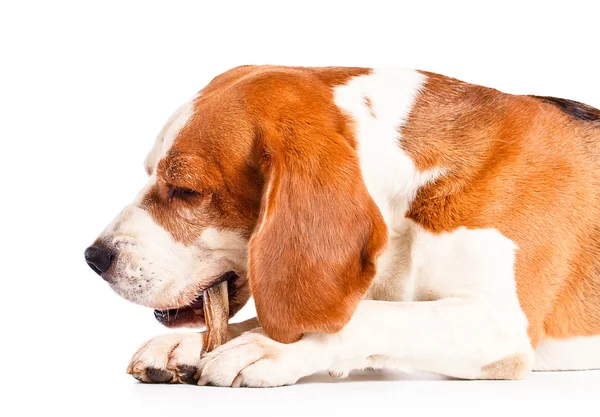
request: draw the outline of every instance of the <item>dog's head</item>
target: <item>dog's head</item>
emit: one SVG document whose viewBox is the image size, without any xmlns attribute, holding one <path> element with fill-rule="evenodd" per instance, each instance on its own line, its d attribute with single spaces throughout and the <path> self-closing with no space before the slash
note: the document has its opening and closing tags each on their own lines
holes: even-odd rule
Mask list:
<svg viewBox="0 0 600 417">
<path fill-rule="evenodd" d="M 387 240 L 386 229 L 380 213 L 367 191 L 360 172 L 351 126 L 333 102 L 333 85 L 357 74 L 268 67 L 240 67 L 217 77 L 192 100 L 173 115 L 159 135 L 145 163 L 150 180 L 133 202 L 123 210 L 86 251 L 86 260 L 120 295 L 131 301 L 154 308 L 158 320 L 169 327 L 203 325 L 202 291 L 224 280 L 228 282 L 230 298 L 230 315 L 235 314 L 247 301 L 252 291 L 261 325 L 271 337 L 284 342 L 296 340 L 302 333 L 313 331 L 337 331 L 346 323 L 369 286 L 375 272 L 375 260 Z"/>
</svg>

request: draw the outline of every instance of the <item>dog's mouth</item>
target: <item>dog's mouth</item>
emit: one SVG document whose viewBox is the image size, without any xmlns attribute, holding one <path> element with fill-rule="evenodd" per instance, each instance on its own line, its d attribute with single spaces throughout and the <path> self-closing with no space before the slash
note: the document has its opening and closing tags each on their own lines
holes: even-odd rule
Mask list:
<svg viewBox="0 0 600 417">
<path fill-rule="evenodd" d="M 189 304 L 178 308 L 163 310 L 154 310 L 154 316 L 160 323 L 167 327 L 199 327 L 205 324 L 204 311 L 203 292 L 207 289 L 226 281 L 228 290 L 228 296 L 231 304 L 231 300 L 235 298 L 238 288 L 239 275 L 232 270 L 220 276 L 204 289 L 200 291 L 197 297 Z M 231 308 L 229 314 L 231 318 L 237 311 Z"/>
</svg>

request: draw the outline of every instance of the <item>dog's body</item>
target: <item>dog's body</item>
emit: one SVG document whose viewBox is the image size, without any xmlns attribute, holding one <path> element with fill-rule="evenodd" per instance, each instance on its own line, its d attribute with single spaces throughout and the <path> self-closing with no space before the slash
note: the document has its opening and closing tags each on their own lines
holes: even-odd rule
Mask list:
<svg viewBox="0 0 600 417">
<path fill-rule="evenodd" d="M 231 341 L 199 360 L 203 341 L 200 335 L 180 334 L 162 336 L 141 347 L 128 369 L 140 380 L 161 382 L 188 380 L 197 369 L 201 384 L 271 386 L 295 383 L 300 377 L 327 370 L 338 377 L 364 367 L 415 369 L 468 379 L 517 379 L 532 369 L 600 369 L 600 112 L 582 104 L 559 99 L 510 95 L 430 73 L 396 69 L 374 70 L 355 68 L 296 68 L 268 67 L 238 67 L 214 79 L 193 101 L 181 107 L 164 127 L 145 163 L 151 179 L 134 203 L 125 209 L 86 253 L 87 260 L 121 295 L 135 302 L 160 309 L 156 317 L 167 326 L 203 324 L 198 292 L 228 278 L 233 316 L 253 293 L 261 328 L 238 335 L 259 325 L 257 320 L 231 325 Z"/>
</svg>

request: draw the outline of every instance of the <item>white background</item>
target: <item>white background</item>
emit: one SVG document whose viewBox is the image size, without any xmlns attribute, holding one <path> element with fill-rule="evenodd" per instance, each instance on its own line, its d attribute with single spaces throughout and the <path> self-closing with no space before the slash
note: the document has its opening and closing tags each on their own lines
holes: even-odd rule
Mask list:
<svg viewBox="0 0 600 417">
<path fill-rule="evenodd" d="M 121 208 L 130 201 L 145 181 L 142 161 L 160 128 L 174 109 L 219 73 L 235 65 L 269 63 L 303 65 L 401 66 L 430 70 L 510 92 L 567 97 L 600 107 L 600 22 L 597 1 L 581 2 L 478 2 L 471 4 L 379 1 L 361 2 L 200 2 L 52 2 L 2 1 L 0 8 L 0 106 L 1 258 L 0 415 L 56 414 L 63 415 L 204 415 L 221 411 L 222 415 L 306 415 L 362 413 L 399 415 L 445 413 L 496 415 L 550 412 L 589 415 L 599 412 L 600 372 L 534 374 L 519 382 L 504 382 L 431 380 L 431 376 L 388 373 L 359 375 L 339 383 L 326 376 L 313 377 L 296 386 L 272 389 L 223 389 L 210 387 L 142 385 L 124 373 L 130 356 L 142 341 L 166 331 L 152 317 L 152 311 L 120 299 L 84 264 L 83 251 Z M 250 306 L 236 318 L 251 316 Z"/>
</svg>

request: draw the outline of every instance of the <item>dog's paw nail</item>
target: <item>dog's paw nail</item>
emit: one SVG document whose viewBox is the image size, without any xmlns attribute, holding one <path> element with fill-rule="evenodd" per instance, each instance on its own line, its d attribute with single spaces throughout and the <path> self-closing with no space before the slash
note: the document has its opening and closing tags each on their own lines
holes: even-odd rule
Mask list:
<svg viewBox="0 0 600 417">
<path fill-rule="evenodd" d="M 200 377 L 198 380 L 197 385 L 202 386 L 208 385 L 209 381 L 207 377 Z"/>
<path fill-rule="evenodd" d="M 177 368 L 177 372 L 179 376 L 180 381 L 184 383 L 191 384 L 196 384 L 199 378 L 195 376 L 199 373 L 197 367 L 189 365 L 182 365 Z"/>
<path fill-rule="evenodd" d="M 335 371 L 331 370 L 330 372 L 329 370 L 329 375 L 332 377 L 340 379 L 346 378 L 348 376 L 348 372 L 342 371 Z"/>
<path fill-rule="evenodd" d="M 163 383 L 170 382 L 173 376 L 171 372 L 157 368 L 149 367 L 146 371 L 147 376 L 150 381 L 158 383 Z"/>
</svg>

